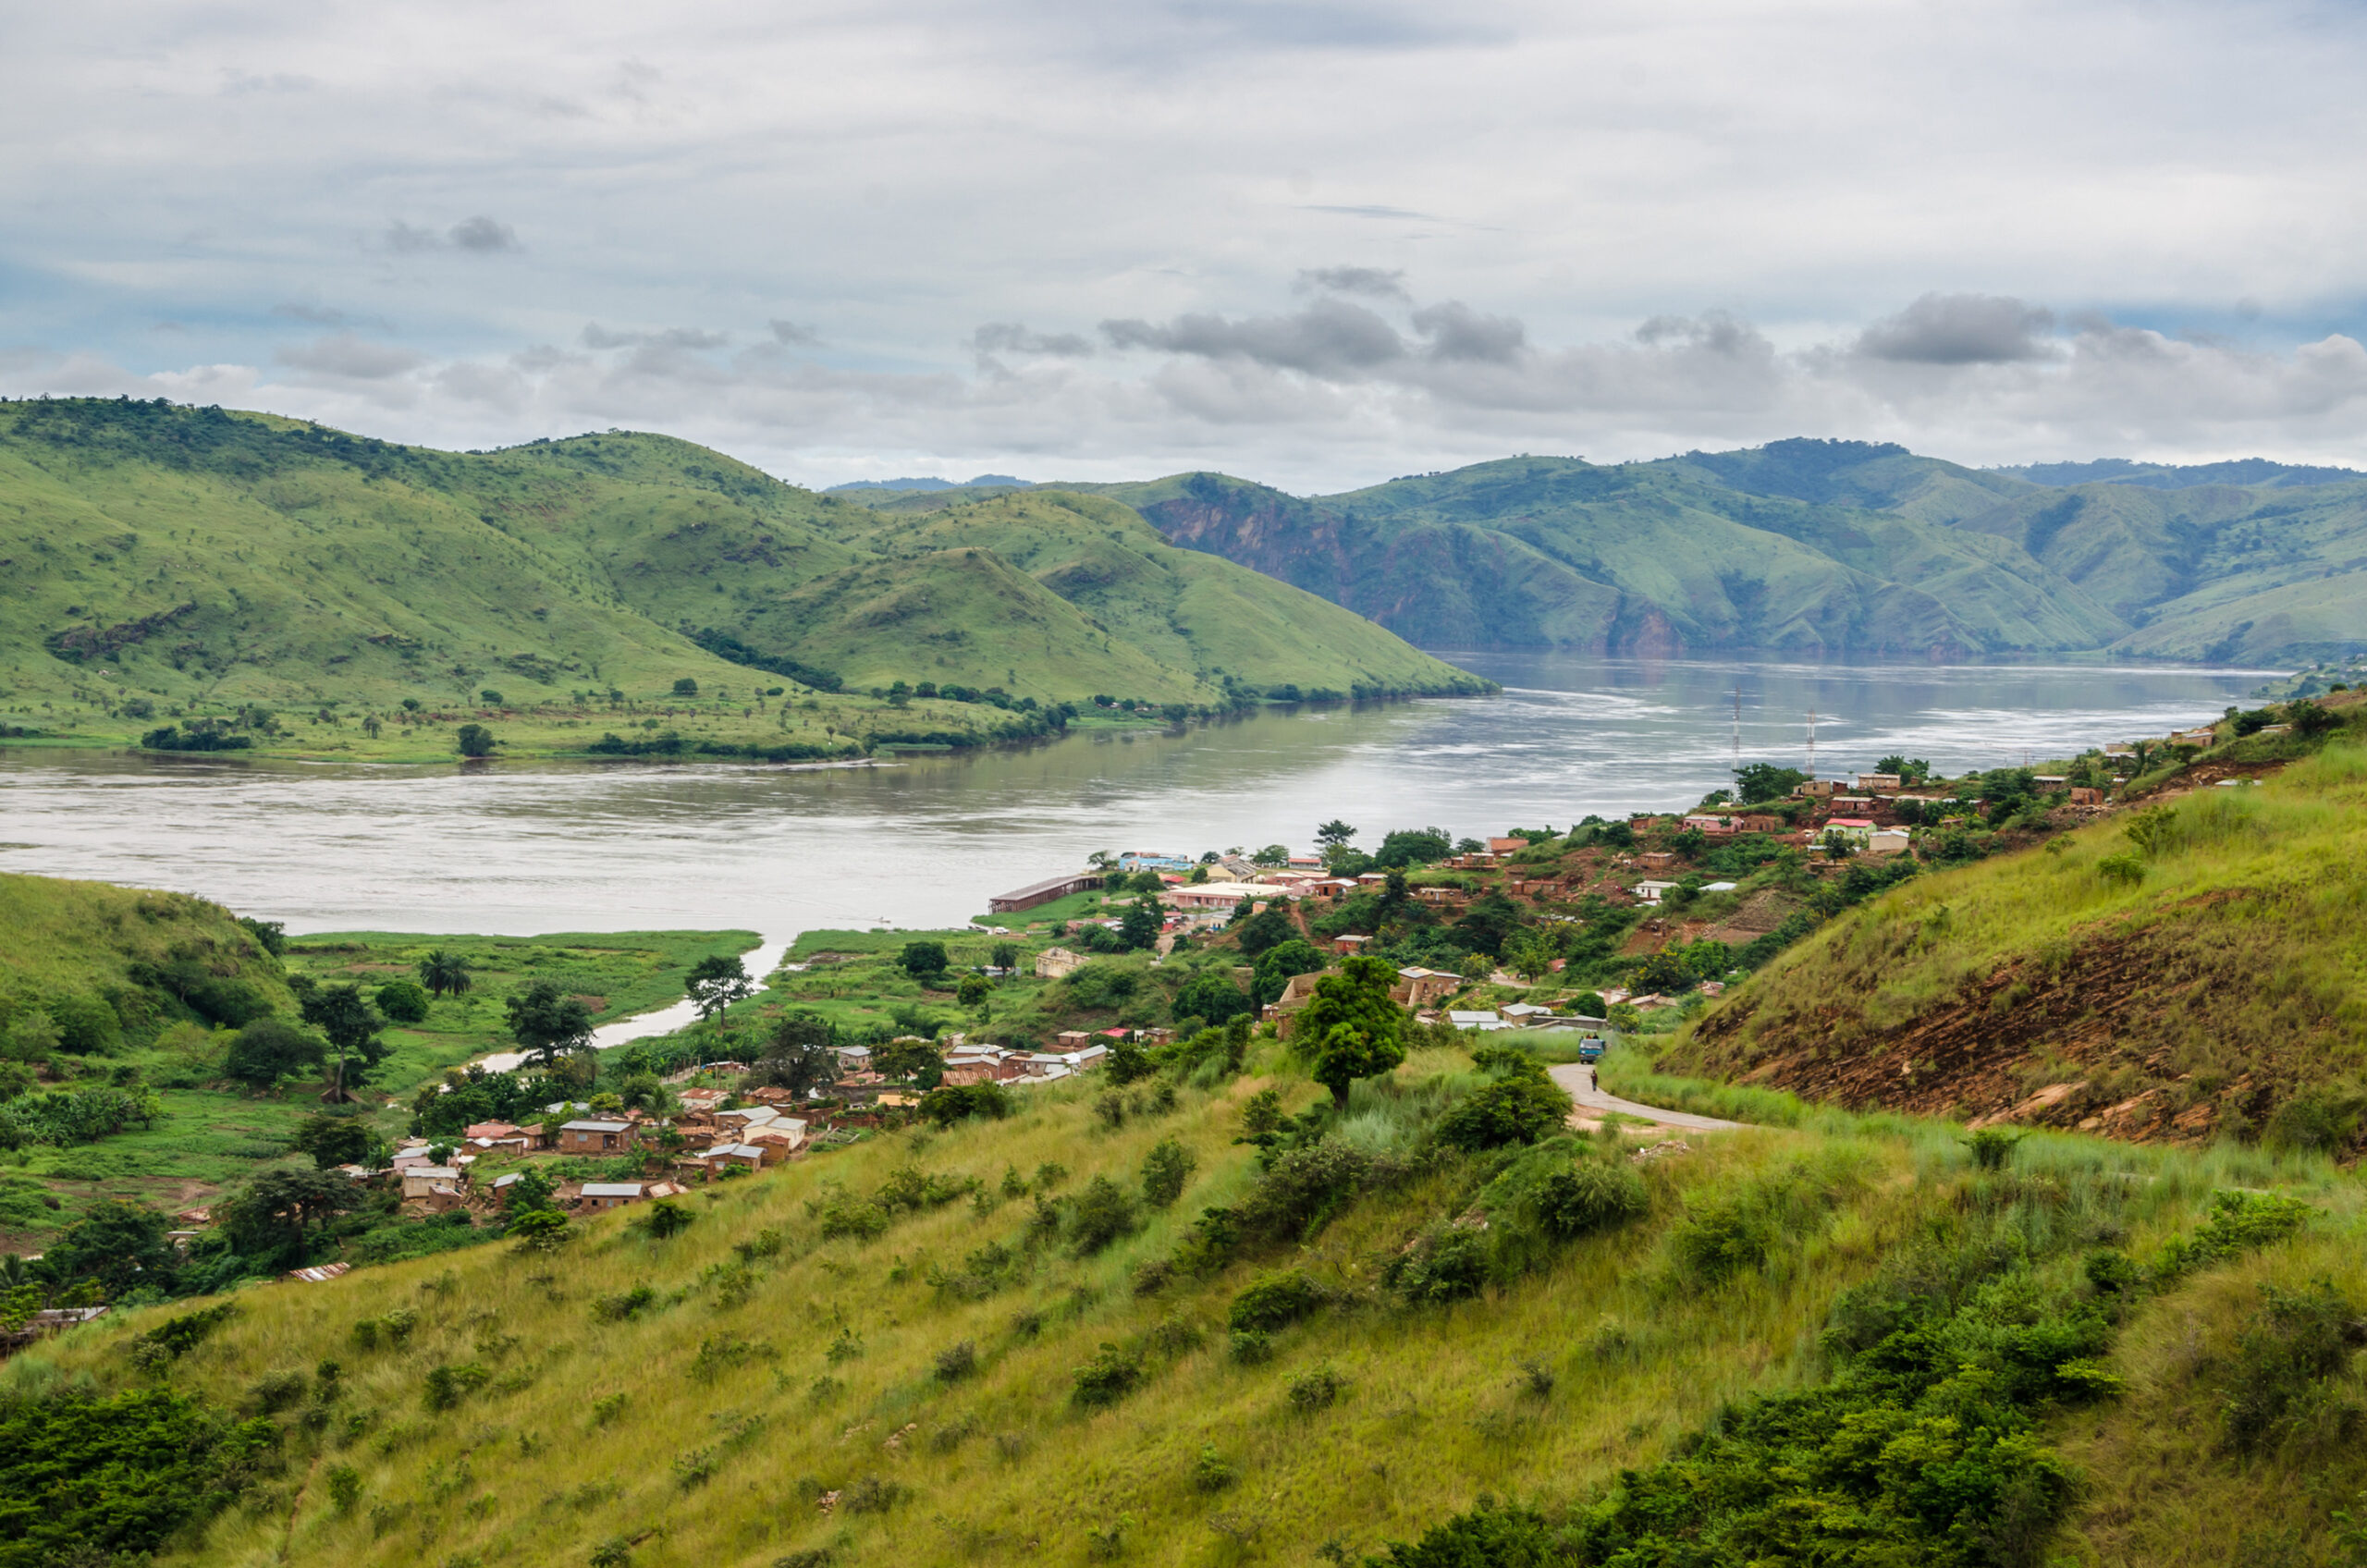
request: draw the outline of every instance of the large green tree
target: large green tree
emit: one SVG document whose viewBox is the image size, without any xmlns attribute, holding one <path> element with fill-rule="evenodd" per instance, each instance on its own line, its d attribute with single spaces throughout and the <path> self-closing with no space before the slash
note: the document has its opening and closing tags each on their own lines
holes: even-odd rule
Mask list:
<svg viewBox="0 0 2367 1568">
<path fill-rule="evenodd" d="M 320 1066 L 326 1052 L 319 1035 L 281 1016 L 273 1015 L 250 1023 L 233 1035 L 223 1063 L 226 1075 L 255 1088 L 269 1088 L 284 1077 L 292 1077 Z"/>
<path fill-rule="evenodd" d="M 734 1003 L 754 994 L 755 987 L 745 970 L 742 961 L 738 955 L 711 954 L 700 960 L 686 977 L 685 989 L 703 1019 L 712 1022 Z"/>
<path fill-rule="evenodd" d="M 509 997 L 505 1007 L 512 1036 L 531 1061 L 550 1066 L 571 1053 L 589 1047 L 594 1026 L 593 1016 L 584 1002 L 562 992 L 557 983 L 546 979 L 534 981 L 525 991 Z"/>
<path fill-rule="evenodd" d="M 336 1171 L 284 1167 L 262 1172 L 223 1207 L 223 1229 L 237 1253 L 279 1268 L 302 1258 L 309 1240 L 336 1217 L 355 1208 L 361 1201 L 362 1188 Z"/>
<path fill-rule="evenodd" d="M 294 1151 L 311 1155 L 317 1170 L 326 1170 L 348 1164 L 374 1165 L 385 1152 L 383 1144 L 364 1119 L 354 1115 L 320 1115 L 309 1118 L 299 1128 L 289 1145 Z"/>
<path fill-rule="evenodd" d="M 762 1053 L 753 1065 L 753 1078 L 758 1086 L 769 1085 L 786 1088 L 802 1096 L 813 1089 L 824 1087 L 836 1081 L 840 1065 L 828 1021 L 809 1011 L 792 1011 L 782 1016 L 775 1024 Z"/>
<path fill-rule="evenodd" d="M 302 1017 L 323 1034 L 335 1059 L 330 1095 L 340 1099 L 346 1097 L 389 1052 L 379 1035 L 386 1023 L 362 994 L 358 983 L 313 987 L 301 999 Z"/>
<path fill-rule="evenodd" d="M 1389 996 L 1393 972 L 1388 963 L 1376 958 L 1358 956 L 1345 960 L 1340 971 L 1317 981 L 1308 1003 L 1293 1023 L 1294 1038 L 1311 1060 L 1314 1078 L 1331 1091 L 1336 1107 L 1345 1109 L 1350 1083 L 1391 1071 L 1404 1060 L 1403 1030 L 1407 1016 Z"/>
</svg>

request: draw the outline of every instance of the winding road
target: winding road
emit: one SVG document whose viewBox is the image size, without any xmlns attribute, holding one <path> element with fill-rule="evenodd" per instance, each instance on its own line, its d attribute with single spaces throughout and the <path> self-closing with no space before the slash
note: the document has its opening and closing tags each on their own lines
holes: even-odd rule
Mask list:
<svg viewBox="0 0 2367 1568">
<path fill-rule="evenodd" d="M 1612 1112 L 1674 1129 L 1695 1131 L 1740 1130 L 1748 1124 L 1679 1111 L 1659 1109 L 1623 1099 L 1593 1087 L 1593 1071 L 1584 1064 L 1570 1063 L 1549 1067 L 1549 1075 L 1570 1094 L 1579 1111 Z"/>
</svg>

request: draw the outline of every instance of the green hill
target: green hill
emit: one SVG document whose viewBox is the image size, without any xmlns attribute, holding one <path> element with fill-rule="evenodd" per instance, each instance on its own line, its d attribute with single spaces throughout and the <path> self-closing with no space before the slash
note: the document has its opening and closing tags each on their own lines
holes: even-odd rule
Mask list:
<svg viewBox="0 0 2367 1568">
<path fill-rule="evenodd" d="M 2140 810 L 2112 815 L 2032 851 L 1918 877 L 1824 928 L 1751 978 L 1688 1030 L 1665 1059 L 1672 1071 L 1768 1085 L 1837 1103 L 2103 1132 L 2115 1137 L 2190 1143 L 2254 1138 L 2356 1157 L 2367 1145 L 2367 993 L 2359 983 L 2367 949 L 2354 913 L 2367 898 L 2367 755 L 2355 732 L 2318 754 L 2283 766 L 2279 753 L 2299 738 L 2262 735 L 2221 745 Z M 2265 775 L 2256 786 L 2222 789 L 2213 780 Z"/>
<path fill-rule="evenodd" d="M 1431 1050 L 1279 1138 L 1269 1158 L 1236 1141 L 1252 1092 L 1270 1083 L 1291 1111 L 1324 1096 L 1280 1059 L 1159 1098 L 1098 1084 L 1025 1090 L 1012 1118 L 899 1133 L 692 1194 L 663 1228 L 644 1209 L 579 1220 L 551 1251 L 507 1242 L 229 1297 L 133 1307 L 18 1355 L 0 1382 L 0 1563 L 32 1568 L 74 1551 L 164 1550 L 159 1563 L 870 1564 L 1374 1562 L 1387 1568 L 1794 1562 L 2176 1564 L 2257 1561 L 2272 1535 L 2302 1562 L 2325 1561 L 2367 1470 L 2341 1419 L 2361 1376 L 2319 1342 L 2367 1292 L 2351 1186 L 2325 1164 L 2036 1137 L 1989 1170 L 1943 1124 L 1828 1120 L 1793 1132 L 1567 1139 L 1463 1154 L 1437 1138 L 1452 1109 L 1491 1084 L 1460 1051 Z M 1144 1195 L 1159 1146 L 1190 1157 L 1180 1202 L 1155 1207 Z"/>
<path fill-rule="evenodd" d="M 1763 651 L 1807 656 L 1913 654 L 1949 657 L 2042 651 L 2105 651 L 2118 655 L 2280 662 L 2338 656 L 2367 645 L 2359 630 L 2367 582 L 2367 475 L 2250 461 L 2183 469 L 2117 462 L 1983 472 L 1866 443 L 1800 440 L 1617 466 L 1525 457 L 1398 480 L 1347 494 L 1302 498 L 1218 473 L 1183 474 L 1147 483 L 1066 486 L 1127 502 L 1176 543 L 1227 557 L 1356 610 L 1425 647 L 1563 647 L 1595 652 Z M 961 505 L 982 493 L 958 489 L 922 494 L 865 493 L 865 504 L 914 516 Z"/>
<path fill-rule="evenodd" d="M 1041 504 L 973 515 L 942 545 L 923 545 L 904 521 L 791 487 L 719 455 L 665 436 L 614 434 L 468 455 L 395 446 L 267 416 L 118 401 L 67 400 L 0 404 L 0 705 L 34 729 L 38 704 L 94 700 L 123 716 L 347 704 L 380 712 L 409 697 L 432 709 L 491 705 L 534 712 L 669 703 L 679 680 L 741 694 L 731 717 L 768 683 L 840 690 L 830 736 L 886 728 L 984 733 L 1003 721 L 994 706 L 923 699 L 889 716 L 871 689 L 933 682 L 1053 704 L 1103 694 L 1209 706 L 1225 702 L 1232 683 L 1402 693 L 1485 689 L 1354 616 L 1169 545 L 1132 518 Z M 1030 567 L 1003 558 L 1002 522 Z"/>
</svg>

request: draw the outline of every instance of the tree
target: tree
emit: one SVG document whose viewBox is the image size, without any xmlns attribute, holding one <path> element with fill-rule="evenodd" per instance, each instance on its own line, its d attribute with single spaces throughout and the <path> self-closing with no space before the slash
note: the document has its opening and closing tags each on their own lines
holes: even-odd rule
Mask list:
<svg viewBox="0 0 2367 1568">
<path fill-rule="evenodd" d="M 957 988 L 957 1002 L 966 1008 L 975 1008 L 987 1001 L 992 990 L 992 983 L 983 974 L 974 973 L 963 976 Z"/>
<path fill-rule="evenodd" d="M 370 1166 L 374 1156 L 384 1152 L 382 1144 L 366 1121 L 357 1116 L 323 1115 L 311 1116 L 300 1126 L 289 1145 L 293 1151 L 311 1155 L 318 1170 L 350 1164 Z"/>
<path fill-rule="evenodd" d="M 914 940 L 902 945 L 898 962 L 913 979 L 926 985 L 942 975 L 949 966 L 947 951 L 943 942 L 932 940 Z"/>
<path fill-rule="evenodd" d="M 301 1015 L 325 1036 L 337 1061 L 330 1089 L 334 1097 L 343 1099 L 388 1052 L 378 1035 L 386 1022 L 362 997 L 358 983 L 316 987 L 301 1001 Z"/>
<path fill-rule="evenodd" d="M 1334 819 L 1318 827 L 1316 832 L 1316 840 L 1320 852 L 1345 847 L 1357 836 L 1359 830 L 1339 819 Z"/>
<path fill-rule="evenodd" d="M 1893 753 L 1877 760 L 1874 772 L 1898 776 L 1905 785 L 1919 785 L 1931 776 L 1931 766 L 1925 759 L 1908 758 L 1897 753 Z"/>
<path fill-rule="evenodd" d="M 378 990 L 375 999 L 379 1011 L 394 1022 L 408 1023 L 423 1023 L 429 1015 L 429 996 L 417 981 L 399 977 L 384 984 Z"/>
<path fill-rule="evenodd" d="M 164 1213 L 141 1204 L 117 1200 L 97 1204 L 44 1249 L 42 1256 L 31 1266 L 34 1276 L 62 1289 L 82 1280 L 94 1280 L 111 1301 L 142 1283 L 168 1289 L 179 1257 L 166 1236 L 172 1223 Z"/>
<path fill-rule="evenodd" d="M 1799 785 L 1811 781 L 1810 776 L 1799 770 L 1766 763 L 1751 763 L 1734 770 L 1736 782 L 1735 797 L 1739 803 L 1748 805 L 1788 797 Z"/>
<path fill-rule="evenodd" d="M 740 956 L 720 954 L 705 957 L 691 969 L 685 982 L 686 993 L 696 1006 L 702 1019 L 712 1022 L 734 1003 L 754 994 L 755 988 Z"/>
<path fill-rule="evenodd" d="M 418 962 L 417 971 L 421 981 L 435 997 L 465 995 L 473 987 L 469 962 L 463 957 L 440 948 L 433 950 Z"/>
<path fill-rule="evenodd" d="M 1322 1036 L 1313 1062 L 1313 1077 L 1331 1091 L 1336 1109 L 1345 1110 L 1352 1082 L 1391 1072 L 1404 1060 L 1404 1049 L 1393 1039 L 1377 1042 L 1371 1035 L 1344 1023 L 1332 1025 Z"/>
<path fill-rule="evenodd" d="M 1267 867 L 1286 865 L 1290 858 L 1289 849 L 1286 845 L 1276 843 L 1263 847 L 1250 856 L 1253 864 Z"/>
<path fill-rule="evenodd" d="M 1301 1011 L 1294 1025 L 1294 1037 L 1313 1044 L 1314 1078 L 1331 1090 L 1336 1106 L 1345 1109 L 1350 1082 L 1390 1071 L 1404 1060 L 1402 1035 L 1405 1015 L 1389 996 L 1394 971 L 1382 960 L 1359 955 L 1345 960 L 1340 972 L 1318 980 L 1307 1006 Z"/>
<path fill-rule="evenodd" d="M 1440 1119 L 1436 1132 L 1441 1143 L 1470 1152 L 1534 1143 L 1563 1131 L 1572 1109 L 1572 1098 L 1532 1060 L 1511 1064 L 1502 1079 L 1466 1096 Z"/>
<path fill-rule="evenodd" d="M 1127 949 L 1143 949 L 1155 946 L 1163 925 L 1163 913 L 1154 898 L 1146 897 L 1138 899 L 1122 913 L 1118 937 Z"/>
<path fill-rule="evenodd" d="M 239 917 L 239 922 L 268 954 L 274 957 L 284 956 L 286 949 L 285 925 L 283 922 L 265 921 L 253 917 Z"/>
<path fill-rule="evenodd" d="M 1382 868 L 1397 868 L 1445 859 L 1452 853 L 1453 839 L 1445 828 L 1433 827 L 1421 829 L 1401 829 L 1388 834 L 1374 856 L 1375 863 Z"/>
<path fill-rule="evenodd" d="M 505 1006 L 511 1035 L 531 1061 L 543 1065 L 554 1064 L 562 1057 L 589 1046 L 594 1024 L 590 1011 L 582 1000 L 564 995 L 555 982 L 546 979 L 534 981 L 525 992 L 511 996 Z"/>
<path fill-rule="evenodd" d="M 1510 936 L 1503 945 L 1503 955 L 1515 972 L 1535 983 L 1550 972 L 1553 960 L 1560 956 L 1551 937 L 1539 931 L 1523 930 Z"/>
<path fill-rule="evenodd" d="M 1019 962 L 1020 949 L 1016 943 L 1006 940 L 995 943 L 991 949 L 990 961 L 991 967 L 1006 971 L 1013 970 Z"/>
<path fill-rule="evenodd" d="M 1145 1200 L 1152 1208 L 1164 1209 L 1172 1206 L 1182 1194 L 1196 1164 L 1196 1158 L 1172 1136 L 1162 1139 L 1147 1153 L 1140 1173 Z"/>
<path fill-rule="evenodd" d="M 1233 1017 L 1254 1011 L 1256 1004 L 1236 986 L 1222 970 L 1211 969 L 1199 973 L 1180 990 L 1173 1004 L 1173 1013 L 1177 1018 L 1196 1017 L 1208 1025 L 1221 1025 Z"/>
<path fill-rule="evenodd" d="M 1147 869 L 1136 874 L 1125 882 L 1126 888 L 1139 895 L 1157 895 L 1164 891 L 1165 882 L 1159 872 Z"/>
<path fill-rule="evenodd" d="M 232 1079 L 257 1088 L 269 1088 L 280 1080 L 320 1066 L 325 1055 L 322 1039 L 283 1017 L 270 1016 L 247 1024 L 234 1035 L 224 1060 L 224 1072 Z"/>
<path fill-rule="evenodd" d="M 1299 936 L 1298 928 L 1282 910 L 1270 904 L 1265 909 L 1244 918 L 1237 915 L 1233 925 L 1241 951 L 1253 960 L 1276 946 Z"/>
<path fill-rule="evenodd" d="M 828 1022 L 810 1012 L 791 1012 L 776 1023 L 764 1052 L 754 1063 L 752 1075 L 758 1086 L 770 1085 L 787 1088 L 800 1096 L 836 1081 L 838 1060 Z"/>
<path fill-rule="evenodd" d="M 925 1080 L 924 1086 L 932 1086 L 942 1077 L 943 1062 L 941 1055 L 931 1041 L 907 1036 L 892 1040 L 874 1049 L 871 1060 L 874 1070 L 889 1079 L 901 1081 Z"/>
<path fill-rule="evenodd" d="M 470 723 L 460 727 L 455 737 L 457 749 L 463 757 L 481 758 L 491 755 L 497 743 L 492 732 L 481 724 Z"/>
<path fill-rule="evenodd" d="M 1326 967 L 1325 958 L 1311 943 L 1294 937 L 1267 950 L 1258 960 L 1253 976 L 1256 1002 L 1260 1005 L 1269 1004 L 1279 999 L 1292 976 L 1319 972 Z"/>
<path fill-rule="evenodd" d="M 672 694 L 679 697 L 693 698 L 698 696 L 699 687 L 697 680 L 690 676 L 676 679 L 672 684 Z"/>
<path fill-rule="evenodd" d="M 223 1229 L 238 1254 L 280 1263 L 302 1256 L 308 1237 L 360 1202 L 361 1188 L 343 1175 L 325 1170 L 280 1168 L 263 1172 L 224 1206 Z"/>
</svg>

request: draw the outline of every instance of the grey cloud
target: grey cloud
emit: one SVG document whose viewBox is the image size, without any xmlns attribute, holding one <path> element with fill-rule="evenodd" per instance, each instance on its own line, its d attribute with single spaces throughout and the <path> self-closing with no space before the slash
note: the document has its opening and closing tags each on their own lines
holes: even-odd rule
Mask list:
<svg viewBox="0 0 2367 1568">
<path fill-rule="evenodd" d="M 1354 294 L 1404 300 L 1411 298 L 1404 285 L 1405 273 L 1401 269 L 1383 269 L 1352 264 L 1303 270 L 1298 275 L 1295 286 L 1300 291 L 1316 289 L 1343 294 Z"/>
<path fill-rule="evenodd" d="M 465 219 L 441 233 L 397 219 L 388 225 L 383 239 L 389 250 L 409 253 L 450 250 L 484 255 L 521 249 L 514 229 L 490 217 L 478 214 Z"/>
<path fill-rule="evenodd" d="M 1926 293 L 1895 315 L 1875 323 L 1859 336 L 1857 352 L 1883 361 L 1941 365 L 2004 363 L 2053 358 L 2056 349 L 2042 337 L 2054 325 L 2053 312 L 2009 297 Z"/>
<path fill-rule="evenodd" d="M 1005 353 L 1068 358 L 1086 357 L 1096 352 L 1090 340 L 1078 334 L 1040 334 L 1029 331 L 1022 323 L 986 323 L 973 333 L 973 347 L 982 354 Z"/>
<path fill-rule="evenodd" d="M 349 333 L 318 338 L 308 344 L 281 348 L 275 352 L 276 361 L 300 371 L 350 380 L 383 380 L 405 374 L 424 363 L 420 354 L 398 346 L 368 341 Z"/>
<path fill-rule="evenodd" d="M 1162 326 L 1138 319 L 1104 321 L 1100 329 L 1114 347 L 1219 359 L 1235 359 L 1319 376 L 1340 376 L 1370 370 L 1407 357 L 1404 342 L 1393 327 L 1368 308 L 1324 297 L 1292 315 L 1232 321 L 1213 314 L 1185 314 Z"/>
<path fill-rule="evenodd" d="M 451 244 L 459 250 L 478 253 L 490 253 L 519 249 L 517 236 L 510 227 L 486 216 L 477 215 L 466 219 L 453 227 L 448 235 Z"/>
<path fill-rule="evenodd" d="M 1392 206 L 1371 204 L 1322 204 L 1302 203 L 1299 210 L 1350 216 L 1436 222 L 1442 221 L 1432 214 Z"/>
<path fill-rule="evenodd" d="M 705 351 L 725 347 L 730 339 L 725 336 L 686 327 L 664 329 L 656 332 L 610 331 L 592 322 L 583 329 L 582 341 L 586 348 L 600 350 L 626 348 Z"/>
<path fill-rule="evenodd" d="M 1526 327 L 1517 319 L 1481 314 L 1459 301 L 1448 301 L 1414 312 L 1410 319 L 1416 331 L 1430 340 L 1430 352 L 1438 359 L 1510 363 L 1526 349 Z"/>
<path fill-rule="evenodd" d="M 284 302 L 273 307 L 271 314 L 316 325 L 344 328 L 358 326 L 369 326 L 384 330 L 391 325 L 384 317 L 353 315 L 334 308 L 316 306 L 300 302 Z"/>
<path fill-rule="evenodd" d="M 768 327 L 776 341 L 782 345 L 791 347 L 819 347 L 822 341 L 817 330 L 811 325 L 775 317 L 768 322 Z"/>
</svg>

